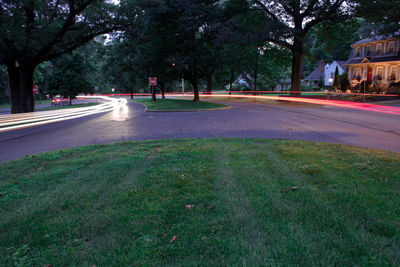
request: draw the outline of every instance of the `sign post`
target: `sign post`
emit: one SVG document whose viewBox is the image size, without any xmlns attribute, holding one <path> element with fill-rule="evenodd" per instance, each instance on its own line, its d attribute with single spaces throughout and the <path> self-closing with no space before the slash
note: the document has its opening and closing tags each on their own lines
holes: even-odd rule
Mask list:
<svg viewBox="0 0 400 267">
<path fill-rule="evenodd" d="M 38 94 L 38 86 L 37 85 L 33 85 L 32 89 L 33 93 L 34 94 Z"/>
<path fill-rule="evenodd" d="M 155 87 L 157 84 L 157 77 L 149 77 L 149 84 L 151 88 L 152 96 L 152 101 L 156 101 Z"/>
</svg>

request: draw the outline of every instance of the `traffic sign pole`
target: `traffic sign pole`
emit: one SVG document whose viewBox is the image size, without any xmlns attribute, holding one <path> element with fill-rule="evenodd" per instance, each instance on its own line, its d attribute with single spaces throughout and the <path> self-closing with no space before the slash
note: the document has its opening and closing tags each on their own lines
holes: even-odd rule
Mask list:
<svg viewBox="0 0 400 267">
<path fill-rule="evenodd" d="M 149 77 L 149 84 L 151 88 L 152 96 L 152 101 L 156 101 L 155 87 L 157 84 L 157 77 Z"/>
</svg>

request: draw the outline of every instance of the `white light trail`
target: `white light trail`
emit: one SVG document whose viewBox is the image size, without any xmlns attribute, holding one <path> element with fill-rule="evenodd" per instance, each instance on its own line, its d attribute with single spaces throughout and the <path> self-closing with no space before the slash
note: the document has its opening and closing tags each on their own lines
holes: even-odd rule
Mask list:
<svg viewBox="0 0 400 267">
<path fill-rule="evenodd" d="M 106 102 L 95 106 L 79 108 L 64 109 L 56 110 L 27 113 L 4 115 L 0 116 L 0 132 L 3 132 L 41 125 L 69 120 L 83 117 L 96 114 L 104 113 L 116 110 L 121 110 L 121 108 L 127 112 L 127 99 L 117 99 L 105 96 L 79 96 L 78 99 L 99 99 Z"/>
</svg>

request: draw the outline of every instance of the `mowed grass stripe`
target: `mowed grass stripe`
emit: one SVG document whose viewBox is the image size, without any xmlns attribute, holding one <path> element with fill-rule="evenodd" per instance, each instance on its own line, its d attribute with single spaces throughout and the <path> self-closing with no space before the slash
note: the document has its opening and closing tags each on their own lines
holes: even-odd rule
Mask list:
<svg viewBox="0 0 400 267">
<path fill-rule="evenodd" d="M 337 145 L 308 142 L 253 139 L 198 139 L 137 142 L 85 147 L 41 154 L 0 165 L 0 266 L 35 266 L 50 263 L 56 266 L 92 266 L 169 265 L 179 266 L 234 265 L 399 265 L 400 238 L 399 231 L 400 211 L 399 184 L 400 154 Z M 190 204 L 194 205 L 190 210 L 184 207 Z"/>
<path fill-rule="evenodd" d="M 227 108 L 227 105 L 210 102 L 204 101 L 195 101 L 184 99 L 157 99 L 157 101 L 153 101 L 148 98 L 136 98 L 132 101 L 136 102 L 141 103 L 145 105 L 147 111 L 193 111 L 219 109 Z"/>
</svg>

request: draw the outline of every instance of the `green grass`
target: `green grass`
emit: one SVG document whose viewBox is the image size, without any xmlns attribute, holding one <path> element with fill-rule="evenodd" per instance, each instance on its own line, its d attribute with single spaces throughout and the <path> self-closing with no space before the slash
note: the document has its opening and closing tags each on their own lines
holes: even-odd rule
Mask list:
<svg viewBox="0 0 400 267">
<path fill-rule="evenodd" d="M 0 107 L 1 109 L 6 108 L 10 108 L 10 104 L 8 103 L 2 103 L 1 105 L 0 103 Z"/>
<path fill-rule="evenodd" d="M 51 99 L 46 99 L 44 100 L 35 100 L 35 106 L 40 105 L 47 104 L 51 104 Z M 1 109 L 6 108 L 11 108 L 10 103 L 2 103 L 4 104 L 0 104 L 0 107 Z"/>
<path fill-rule="evenodd" d="M 148 111 L 180 111 L 201 110 L 214 109 L 219 108 L 223 108 L 227 107 L 226 105 L 209 102 L 199 101 L 194 103 L 192 100 L 174 99 L 157 99 L 157 101 L 153 102 L 148 98 L 137 98 L 133 101 L 141 103 L 146 105 Z"/>
<path fill-rule="evenodd" d="M 99 104 L 97 103 L 87 103 L 83 104 L 72 104 L 72 106 L 58 106 L 48 107 L 36 109 L 36 111 L 44 111 L 53 110 L 64 109 L 77 108 L 93 106 Z"/>
<path fill-rule="evenodd" d="M 213 97 L 213 100 L 226 101 L 233 101 L 238 102 L 253 103 L 270 105 L 277 106 L 295 107 L 298 108 L 321 108 L 323 105 L 308 103 L 296 102 L 280 100 L 279 101 L 275 100 L 266 99 L 254 98 L 244 98 L 236 97 L 235 99 L 235 95 L 231 95 L 231 97 Z"/>
<path fill-rule="evenodd" d="M 255 139 L 196 139 L 135 142 L 77 148 L 42 154 L 0 164 L 0 266 L 43 266 L 48 263 L 57 266 L 194 266 L 267 266 L 400 266 L 400 154 L 358 148 L 347 146 L 308 142 Z M 184 207 L 189 204 L 195 205 L 191 210 Z M 171 242 L 172 236 L 177 236 L 176 242 Z"/>
</svg>

